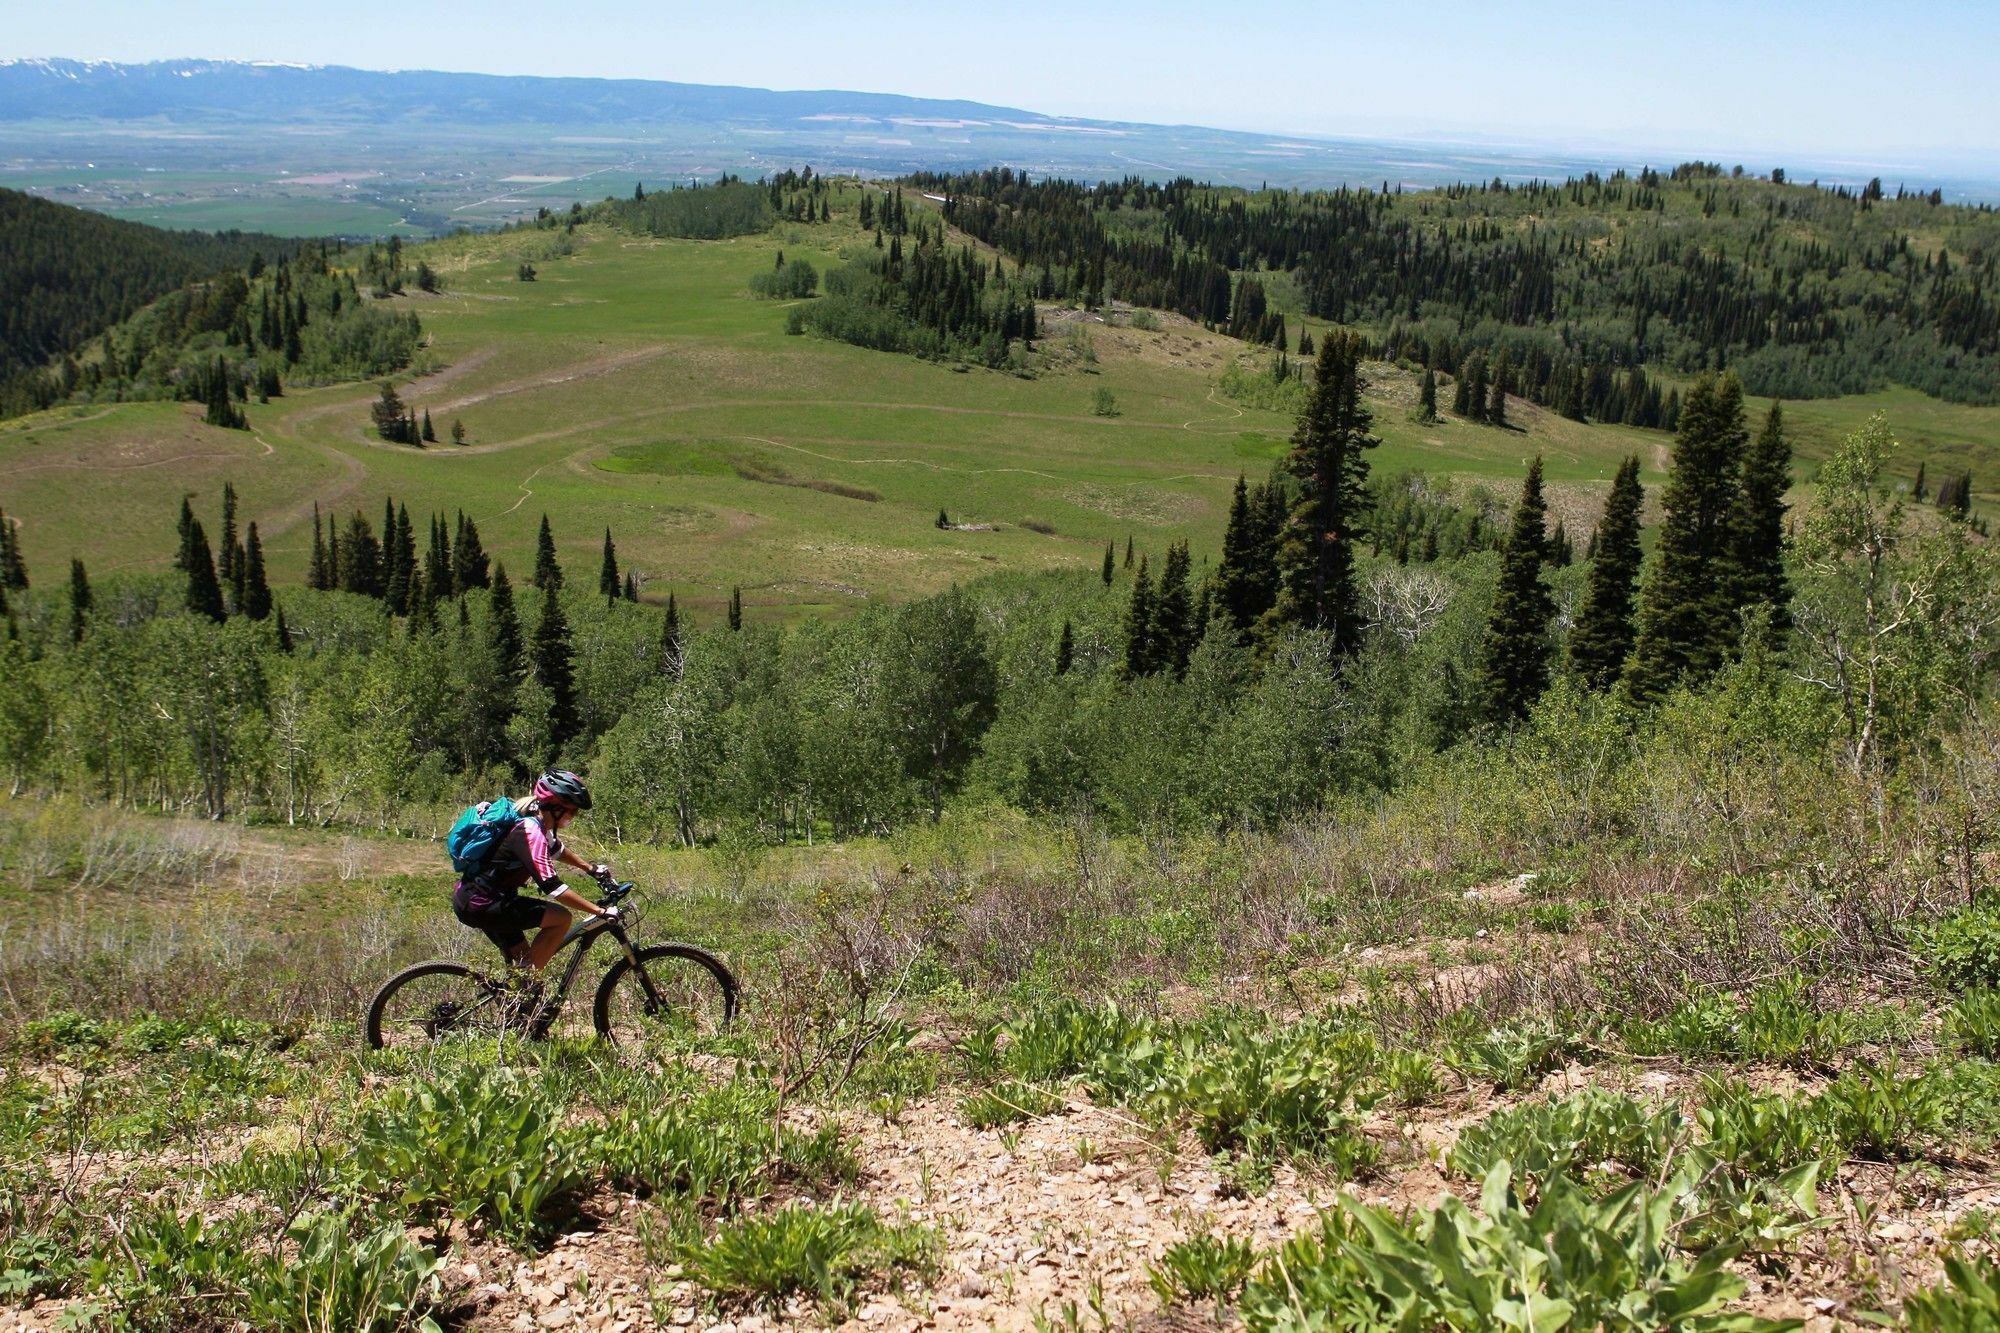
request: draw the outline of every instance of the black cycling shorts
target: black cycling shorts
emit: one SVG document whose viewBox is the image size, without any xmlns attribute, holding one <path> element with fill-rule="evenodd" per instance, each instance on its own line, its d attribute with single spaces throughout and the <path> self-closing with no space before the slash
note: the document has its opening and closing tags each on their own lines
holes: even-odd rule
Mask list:
<svg viewBox="0 0 2000 1333">
<path fill-rule="evenodd" d="M 462 923 L 481 931 L 504 953 L 511 958 L 515 949 L 525 942 L 525 931 L 541 928 L 546 911 L 557 905 L 548 901 L 509 895 L 495 899 L 486 899 L 461 891 L 454 895 L 454 913 Z"/>
</svg>

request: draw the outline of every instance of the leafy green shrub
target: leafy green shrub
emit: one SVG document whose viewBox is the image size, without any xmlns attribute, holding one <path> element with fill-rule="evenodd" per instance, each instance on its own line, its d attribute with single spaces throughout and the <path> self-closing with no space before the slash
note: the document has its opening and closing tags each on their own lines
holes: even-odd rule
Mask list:
<svg viewBox="0 0 2000 1333">
<path fill-rule="evenodd" d="M 63 1011 L 24 1024 L 21 1031 L 21 1045 L 31 1055 L 45 1057 L 65 1052 L 100 1049 L 108 1044 L 109 1037 L 105 1025 L 74 1011 Z"/>
<path fill-rule="evenodd" d="M 1725 996 L 1704 995 L 1685 1001 L 1661 1020 L 1635 1020 L 1622 1026 L 1621 1034 L 1632 1053 L 1643 1056 L 1673 1055 L 1689 1061 L 1720 1059 L 1733 1054 L 1740 1013 Z"/>
<path fill-rule="evenodd" d="M 1415 1108 L 1427 1105 L 1435 1101 L 1444 1088 L 1438 1063 L 1426 1052 L 1407 1050 L 1391 1050 L 1382 1057 L 1380 1073 L 1383 1085 L 1390 1099 L 1400 1106 Z"/>
<path fill-rule="evenodd" d="M 828 1303 L 846 1303 L 863 1281 L 876 1276 L 895 1278 L 906 1272 L 924 1275 L 936 1270 L 940 1246 L 936 1233 L 928 1228 L 885 1224 L 872 1209 L 857 1202 L 824 1207 L 800 1203 L 764 1215 L 745 1217 L 724 1226 L 710 1241 L 688 1247 L 681 1258 L 688 1276 L 724 1300 L 772 1306 L 803 1290 Z"/>
<path fill-rule="evenodd" d="M 1552 900 L 1531 904 L 1527 911 L 1528 921 L 1537 929 L 1552 934 L 1568 934 L 1573 932 L 1588 919 L 1588 910 L 1584 905 L 1565 900 Z"/>
<path fill-rule="evenodd" d="M 405 1210 L 440 1211 L 462 1220 L 483 1216 L 507 1239 L 524 1244 L 537 1235 L 543 1211 L 561 1196 L 582 1184 L 588 1173 L 582 1135 L 565 1127 L 562 1109 L 542 1084 L 510 1070 L 470 1066 L 431 1080 L 395 1088 L 364 1113 L 356 1131 L 354 1168 L 360 1188 Z"/>
<path fill-rule="evenodd" d="M 1229 1301 L 1243 1288 L 1256 1262 L 1256 1251 L 1248 1241 L 1235 1237 L 1219 1238 L 1207 1232 L 1178 1242 L 1166 1248 L 1157 1264 L 1147 1266 L 1148 1280 L 1164 1305 L 1203 1300 Z"/>
<path fill-rule="evenodd" d="M 2000 1325 L 2000 1269 L 1990 1260 L 1972 1260 L 1956 1253 L 1945 1258 L 1946 1283 L 1911 1295 L 1904 1303 L 1902 1325 L 1915 1333 L 1988 1333 Z M 1871 1321 L 1893 1326 L 1897 1321 L 1884 1317 Z"/>
<path fill-rule="evenodd" d="M 1907 1076 L 1893 1059 L 1871 1067 L 1849 1069 L 1825 1088 L 1814 1101 L 1814 1110 L 1832 1140 L 1856 1155 L 1883 1161 L 1903 1160 L 1921 1155 L 1922 1147 L 1945 1133 L 1955 1115 L 1957 1097 L 1947 1074 L 1934 1068 L 1914 1078 Z"/>
<path fill-rule="evenodd" d="M 1946 1030 L 1963 1049 L 1988 1059 L 2000 1054 L 2000 988 L 1981 987 L 1965 991 L 1947 1015 L 1945 1022 Z"/>
<path fill-rule="evenodd" d="M 1812 1099 L 1760 1092 L 1741 1082 L 1726 1079 L 1712 1082 L 1695 1114 L 1710 1152 L 1742 1179 L 1779 1174 L 1808 1162 L 1818 1162 L 1839 1154 Z"/>
<path fill-rule="evenodd" d="M 439 1300 L 442 1258 L 407 1238 L 400 1223 L 391 1222 L 355 1238 L 344 1217 L 325 1213 L 297 1218 L 288 1231 L 298 1245 L 295 1258 L 269 1262 L 252 1282 L 247 1307 L 255 1327 L 298 1331 L 353 1330 L 358 1333 L 414 1327 L 433 1333 L 440 1327 L 427 1313 Z"/>
<path fill-rule="evenodd" d="M 1061 1094 L 1044 1085 L 1015 1079 L 1007 1079 L 991 1087 L 972 1092 L 961 1099 L 958 1109 L 961 1119 L 973 1128 L 986 1129 L 1027 1120 L 1054 1113 L 1066 1103 Z"/>
<path fill-rule="evenodd" d="M 1939 920 L 1917 933 L 1914 943 L 1926 969 L 1938 984 L 1956 991 L 2000 987 L 2000 905 L 1981 903 Z"/>
<path fill-rule="evenodd" d="M 785 1125 L 774 1140 L 770 1124 L 773 1101 L 766 1088 L 745 1081 L 658 1100 L 640 1109 L 623 1108 L 596 1136 L 598 1153 L 615 1184 L 650 1195 L 682 1195 L 713 1208 L 726 1208 L 760 1195 L 771 1178 L 779 1174 L 815 1186 L 851 1182 L 860 1170 L 837 1125 L 830 1122 L 811 1134 Z"/>
<path fill-rule="evenodd" d="M 1859 1034 L 1855 1017 L 1841 1010 L 1820 1011 L 1813 1005 L 1802 980 L 1795 979 L 1759 989 L 1753 994 L 1737 1028 L 1734 1054 L 1743 1059 L 1770 1063 L 1792 1068 L 1825 1068 L 1840 1051 L 1856 1042 Z"/>
<path fill-rule="evenodd" d="M 1218 1045 L 1182 1048 L 1146 1099 L 1151 1108 L 1170 1117 L 1186 1117 L 1203 1144 L 1212 1152 L 1228 1149 L 1312 1154 L 1348 1176 L 1373 1165 L 1377 1150 L 1356 1133 L 1360 1119 L 1355 1112 L 1381 1099 L 1380 1089 L 1364 1083 L 1378 1053 L 1372 1039 L 1361 1033 L 1331 1033 L 1315 1024 L 1303 1023 L 1272 1032 L 1256 1032 L 1238 1026 Z"/>
<path fill-rule="evenodd" d="M 1023 1080 L 1043 1082 L 1077 1075 L 1104 1057 L 1120 1053 L 1152 1026 L 1126 1016 L 1114 1003 L 1091 1007 L 1070 1000 L 1036 1009 L 1004 1026 L 1007 1040 L 1002 1057 L 1005 1068 Z"/>
<path fill-rule="evenodd" d="M 1454 1042 L 1445 1055 L 1445 1062 L 1469 1081 L 1486 1081 L 1499 1090 L 1513 1090 L 1558 1067 L 1572 1050 L 1572 1038 L 1548 1018 L 1535 1018 L 1497 1027 Z"/>
<path fill-rule="evenodd" d="M 779 268 L 761 271 L 753 275 L 750 281 L 750 289 L 755 296 L 768 299 L 802 299 L 813 295 L 819 284 L 819 274 L 807 260 L 794 258 Z"/>
<path fill-rule="evenodd" d="M 1581 1177 L 1613 1167 L 1635 1176 L 1652 1174 L 1666 1159 L 1685 1131 L 1682 1118 L 1675 1108 L 1652 1106 L 1623 1095 L 1590 1089 L 1564 1098 L 1526 1104 L 1496 1113 L 1462 1132 L 1449 1159 L 1454 1170 L 1480 1180 L 1502 1163 L 1511 1163 L 1514 1178 L 1541 1191 L 1560 1173 Z"/>
<path fill-rule="evenodd" d="M 1745 1288 L 1724 1266 L 1732 1249 L 1716 1246 L 1686 1262 L 1676 1244 L 1671 1190 L 1654 1195 L 1638 1182 L 1596 1201 L 1565 1177 L 1556 1176 L 1530 1210 L 1517 1197 L 1504 1164 L 1486 1175 L 1479 1214 L 1454 1197 L 1409 1223 L 1345 1197 L 1317 1234 L 1296 1235 L 1262 1266 L 1247 1287 L 1241 1306 L 1249 1330 L 1360 1329 L 1552 1330 L 1561 1328 L 1645 1331 L 1682 1328 L 1778 1330 L 1791 1325 L 1721 1313 Z"/>
<path fill-rule="evenodd" d="M 179 1047 L 191 1037 L 194 1028 L 188 1021 L 168 1019 L 158 1015 L 148 1014 L 135 1019 L 118 1034 L 117 1045 L 124 1050 L 140 1053 L 158 1053 Z"/>
</svg>

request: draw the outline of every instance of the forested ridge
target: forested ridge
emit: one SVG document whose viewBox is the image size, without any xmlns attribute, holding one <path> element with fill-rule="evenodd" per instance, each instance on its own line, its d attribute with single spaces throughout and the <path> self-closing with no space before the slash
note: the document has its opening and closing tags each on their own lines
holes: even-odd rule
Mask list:
<svg viewBox="0 0 2000 1333">
<path fill-rule="evenodd" d="M 29 346 L 0 376 L 0 417 L 71 402 L 111 402 L 167 398 L 204 402 L 210 424 L 239 428 L 246 424 L 239 403 L 280 395 L 286 382 L 309 384 L 388 373 L 409 366 L 423 334 L 417 316 L 390 303 L 409 286 L 435 291 L 440 280 L 424 261 L 406 265 L 399 238 L 357 251 L 323 241 L 293 241 L 237 234 L 169 233 L 30 199 L 28 244 L 0 221 L 0 252 L 33 259 L 25 309 L 64 310 L 63 323 L 47 323 L 44 346 Z M 187 254 L 173 248 L 186 236 Z M 60 294 L 43 303 L 41 292 Z"/>
<path fill-rule="evenodd" d="M 305 243 L 272 236 L 234 231 L 215 233 L 171 231 L 123 221 L 0 187 L 0 288 L 8 297 L 0 306 L 0 384 L 27 369 L 40 367 L 128 317 L 153 300 L 189 282 L 248 265 L 255 255 L 272 262 L 295 252 Z"/>
<path fill-rule="evenodd" d="M 1645 384 L 1635 393 L 1625 377 L 1647 365 L 1679 375 L 1734 368 L 1750 393 L 1794 399 L 1860 393 L 1899 383 L 1958 402 L 2000 402 L 2000 215 L 1987 207 L 1944 206 L 1936 192 L 1824 189 L 1690 162 L 1674 169 L 1523 185 L 1496 182 L 1415 193 L 1388 190 L 1246 191 L 1177 180 L 1157 185 L 1135 178 L 1095 185 L 1031 178 L 1007 168 L 957 175 L 917 174 L 906 183 L 943 196 L 951 223 L 1009 256 L 1044 299 L 1115 300 L 1170 309 L 1253 340 L 1283 338 L 1266 289 L 1281 283 L 1296 307 L 1317 318 L 1366 328 L 1377 350 L 1454 374 L 1472 354 L 1509 359 L 1518 393 L 1571 415 L 1649 425 Z"/>
</svg>

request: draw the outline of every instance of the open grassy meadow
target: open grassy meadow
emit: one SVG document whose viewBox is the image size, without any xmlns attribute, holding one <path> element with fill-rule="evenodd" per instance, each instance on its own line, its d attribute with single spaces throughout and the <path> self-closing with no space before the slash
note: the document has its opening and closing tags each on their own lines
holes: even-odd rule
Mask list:
<svg viewBox="0 0 2000 1333">
<path fill-rule="evenodd" d="M 373 383 L 296 389 L 250 411 L 249 435 L 202 426 L 196 406 L 155 403 L 65 409 L 0 425 L 0 493 L 32 571 L 55 571 L 74 553 L 97 571 L 167 562 L 181 493 L 211 508 L 224 480 L 236 484 L 280 583 L 302 578 L 315 502 L 325 512 L 379 514 L 385 493 L 422 512 L 463 509 L 478 520 L 488 548 L 519 569 L 547 512 L 567 564 L 587 577 L 608 525 L 649 598 L 718 608 L 738 584 L 752 613 L 776 617 L 849 608 L 865 598 L 903 599 L 993 570 L 1094 565 L 1108 540 L 1158 550 L 1178 538 L 1213 556 L 1236 475 L 1260 473 L 1284 453 L 1289 417 L 1232 403 L 1217 387 L 1230 358 L 1261 368 L 1267 355 L 1167 315 L 1152 329 L 1131 328 L 1129 315 L 1043 309 L 1042 366 L 1031 376 L 958 368 L 785 333 L 784 304 L 752 298 L 748 279 L 784 254 L 834 266 L 842 248 L 869 244 L 847 208 L 832 224 L 722 242 L 655 240 L 580 227 L 573 255 L 550 258 L 551 232 L 458 236 L 420 252 L 445 276 L 442 294 L 406 296 L 429 332 L 428 373 L 397 379 L 404 400 L 432 416 L 442 443 L 423 450 L 379 441 L 368 427 Z M 1380 472 L 1409 467 L 1484 483 L 1504 497 L 1532 453 L 1545 454 L 1556 513 L 1584 531 L 1620 457 L 1637 451 L 1654 481 L 1669 461 L 1665 434 L 1577 424 L 1517 401 L 1515 429 L 1413 424 L 1414 377 L 1386 364 L 1374 369 Z M 1885 410 L 1918 457 L 1992 476 L 2000 413 L 1895 393 L 1793 407 L 1801 452 L 1810 459 L 1875 409 Z M 1099 389 L 1111 392 L 1116 415 L 1097 414 Z M 517 279 L 523 259 L 536 263 L 538 281 Z M 450 444 L 452 422 L 464 422 L 467 445 Z"/>
</svg>

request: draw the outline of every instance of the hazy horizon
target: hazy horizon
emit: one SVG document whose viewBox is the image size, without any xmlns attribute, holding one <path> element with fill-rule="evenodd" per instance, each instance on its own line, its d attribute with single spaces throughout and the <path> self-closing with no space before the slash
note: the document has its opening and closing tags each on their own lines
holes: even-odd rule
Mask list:
<svg viewBox="0 0 2000 1333">
<path fill-rule="evenodd" d="M 573 4 L 559 28 L 525 0 L 357 6 L 338 30 L 301 15 L 273 14 L 246 25 L 239 5 L 206 0 L 165 10 L 124 0 L 79 0 L 66 7 L 17 16 L 0 56 L 135 62 L 205 59 L 519 76 L 633 79 L 779 90 L 837 90 L 979 101 L 1054 116 L 1328 138 L 1401 139 L 1722 159 L 1761 171 L 1811 157 L 1821 164 L 1988 171 L 2000 161 L 1991 126 L 2000 123 L 2000 95 L 1982 67 L 2000 43 L 2000 7 L 1936 3 L 1920 25 L 1853 3 L 1732 5 L 1692 0 L 1665 26 L 1639 23 L 1572 0 L 1543 5 L 1533 18 L 1445 0 L 1404 29 L 1341 21 L 1358 7 L 1282 5 L 1259 14 L 1253 31 L 1186 0 L 1142 6 L 1115 0 L 1084 15 L 1035 0 L 998 21 L 967 6 L 942 6 L 911 26 L 894 7 L 868 2 L 833 13 L 791 0 L 757 0 L 727 9 L 641 6 L 630 2 Z"/>
</svg>

